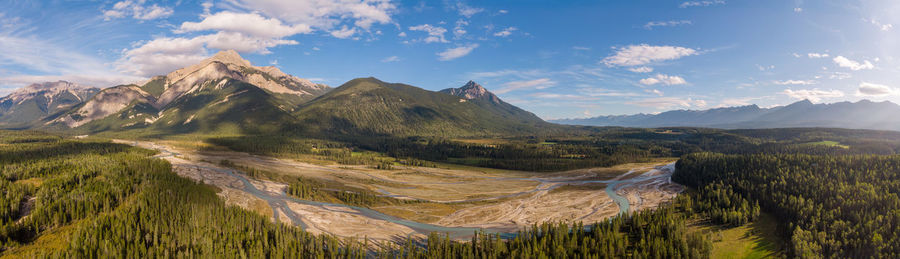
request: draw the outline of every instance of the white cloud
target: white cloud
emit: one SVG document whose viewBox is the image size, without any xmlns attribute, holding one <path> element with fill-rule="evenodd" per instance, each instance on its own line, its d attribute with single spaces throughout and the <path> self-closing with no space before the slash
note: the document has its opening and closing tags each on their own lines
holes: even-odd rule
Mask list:
<svg viewBox="0 0 900 259">
<path fill-rule="evenodd" d="M 774 65 L 765 66 L 757 64 L 758 65 L 756 65 L 759 70 L 762 71 L 772 70 L 775 69 L 776 66 Z"/>
<path fill-rule="evenodd" d="M 128 16 L 130 16 L 135 19 L 142 20 L 151 20 L 171 16 L 174 12 L 172 8 L 165 7 L 161 7 L 155 4 L 145 6 L 145 0 L 128 0 L 124 1 L 121 1 L 114 4 L 112 9 L 102 11 L 105 20 L 108 21 L 117 18 L 122 18 Z"/>
<path fill-rule="evenodd" d="M 643 26 L 646 30 L 651 30 L 655 27 L 670 27 L 684 25 L 691 25 L 693 21 L 687 20 L 674 20 L 670 21 L 653 21 L 649 22 Z"/>
<path fill-rule="evenodd" d="M 878 28 L 882 31 L 890 31 L 893 27 L 893 25 L 891 24 L 884 24 L 874 19 L 870 19 L 872 20 L 866 20 L 870 23 Z"/>
<path fill-rule="evenodd" d="M 636 66 L 648 64 L 654 62 L 679 59 L 686 56 L 697 55 L 698 53 L 695 49 L 673 46 L 653 46 L 645 44 L 639 45 L 632 45 L 616 49 L 616 54 L 603 59 L 602 62 L 609 66 Z"/>
<path fill-rule="evenodd" d="M 824 99 L 844 97 L 844 92 L 837 90 L 821 90 L 816 88 L 809 90 L 805 89 L 799 90 L 786 89 L 781 93 L 795 99 L 803 100 L 805 99 L 814 102 L 818 102 Z"/>
<path fill-rule="evenodd" d="M 470 54 L 473 50 L 479 46 L 478 44 L 470 44 L 468 45 L 462 46 L 454 48 L 450 48 L 442 52 L 437 53 L 440 61 L 447 61 L 459 58 Z"/>
<path fill-rule="evenodd" d="M 722 100 L 717 107 L 721 108 L 722 107 L 728 107 L 743 106 L 752 105 L 751 101 L 761 98 L 755 97 L 750 97 L 748 98 L 727 98 Z"/>
<path fill-rule="evenodd" d="M 457 2 L 456 7 L 456 9 L 462 17 L 463 16 L 469 18 L 474 15 L 478 13 L 482 12 L 485 10 L 482 8 L 478 8 L 472 7 L 467 5 L 462 2 Z"/>
<path fill-rule="evenodd" d="M 793 12 L 799 13 L 803 11 L 803 9 L 799 7 L 797 7 L 793 9 L 795 11 Z"/>
<path fill-rule="evenodd" d="M 392 62 L 396 62 L 400 61 L 400 58 L 397 56 L 389 56 L 391 57 L 387 57 L 381 60 L 381 62 L 385 63 Z"/>
<path fill-rule="evenodd" d="M 128 73 L 144 76 L 151 76 L 164 74 L 170 72 L 175 69 L 182 67 L 201 61 L 207 57 L 208 55 L 204 47 L 206 42 L 201 37 L 193 38 L 168 38 L 164 37 L 155 39 L 144 43 L 135 48 L 124 51 L 122 57 L 117 61 L 119 70 Z"/>
<path fill-rule="evenodd" d="M 329 1 L 307 0 L 285 1 L 263 0 L 230 0 L 229 3 L 246 10 L 259 12 L 267 16 L 296 25 L 301 25 L 328 30 L 341 24 L 345 20 L 352 21 L 354 25 L 364 30 L 368 30 L 373 24 L 389 24 L 393 22 L 391 15 L 398 8 L 389 0 L 351 0 Z"/>
<path fill-rule="evenodd" d="M 453 33 L 456 38 L 457 38 L 461 37 L 467 33 L 467 32 L 464 27 L 465 26 L 469 25 L 468 21 L 460 19 L 456 22 L 456 26 L 454 28 Z"/>
<path fill-rule="evenodd" d="M 508 10 L 504 10 L 502 9 L 498 11 L 498 14 L 507 14 L 508 12 Z"/>
<path fill-rule="evenodd" d="M 575 50 L 579 50 L 584 51 L 591 50 L 591 48 L 590 47 L 578 46 L 573 46 L 572 49 Z"/>
<path fill-rule="evenodd" d="M 654 85 L 658 84 L 669 85 L 682 85 L 688 83 L 684 79 L 678 76 L 672 76 L 661 74 L 656 74 L 654 77 L 646 78 L 640 80 L 639 83 L 646 85 Z"/>
<path fill-rule="evenodd" d="M 431 24 L 423 24 L 421 25 L 409 27 L 409 30 L 414 31 L 422 31 L 427 33 L 429 35 L 423 41 L 426 43 L 432 43 L 437 42 L 444 43 L 449 42 L 445 38 L 444 34 L 448 31 L 444 28 L 430 25 Z"/>
<path fill-rule="evenodd" d="M 331 35 L 336 38 L 344 39 L 348 38 L 352 36 L 356 33 L 356 28 L 348 28 L 347 26 L 343 26 L 342 28 L 338 30 L 334 30 L 330 32 Z"/>
<path fill-rule="evenodd" d="M 775 81 L 772 83 L 779 85 L 810 85 L 817 84 L 817 82 L 812 80 L 785 80 L 781 81 Z"/>
<path fill-rule="evenodd" d="M 210 15 L 206 8 L 199 22 L 184 22 L 173 32 L 179 33 L 212 31 L 211 33 L 187 37 L 159 37 L 152 40 L 134 43 L 131 49 L 123 50 L 122 55 L 115 63 L 120 71 L 142 76 L 160 75 L 197 62 L 208 56 L 211 49 L 231 49 L 244 53 L 251 52 L 263 54 L 270 54 L 269 48 L 281 45 L 294 45 L 299 43 L 286 38 L 299 34 L 311 33 L 319 30 L 328 32 L 332 36 L 340 38 L 349 38 L 363 31 L 368 31 L 373 24 L 393 24 L 390 14 L 397 9 L 389 0 L 297 1 L 264 1 L 232 0 L 228 2 L 229 10 Z M 212 5 L 202 5 L 211 9 Z"/>
<path fill-rule="evenodd" d="M 283 24 L 280 20 L 272 18 L 266 18 L 256 13 L 236 13 L 228 11 L 224 11 L 212 15 L 206 16 L 201 22 L 184 22 L 175 33 L 183 33 L 199 31 L 220 31 L 237 32 L 246 35 L 258 37 L 273 38 L 279 38 L 304 33 L 309 33 L 313 31 L 308 25 L 295 25 L 291 26 Z"/>
<path fill-rule="evenodd" d="M 407 36 L 406 32 L 400 32 L 398 35 L 398 37 L 405 37 Z"/>
<path fill-rule="evenodd" d="M 205 14 L 209 14 L 211 9 L 214 5 L 211 1 L 208 1 L 201 3 L 201 5 L 203 9 L 203 13 Z"/>
<path fill-rule="evenodd" d="M 680 8 L 695 7 L 709 6 L 716 5 L 722 5 L 726 4 L 726 2 L 722 0 L 711 0 L 707 1 L 690 1 L 684 2 L 679 6 Z"/>
<path fill-rule="evenodd" d="M 869 61 L 865 60 L 861 63 L 847 58 L 842 56 L 836 56 L 833 60 L 837 65 L 841 67 L 848 68 L 854 71 L 870 69 L 874 69 L 874 65 Z"/>
<path fill-rule="evenodd" d="M 57 45 L 53 43 L 35 39 L 31 37 L 17 37 L 0 34 L 0 59 L 0 64 L 18 66 L 37 72 L 36 74 L 12 74 L 0 69 L 0 85 L 19 86 L 40 82 L 64 80 L 92 86 L 105 87 L 143 80 L 145 78 L 119 73 L 111 66 L 91 55 L 84 55 Z"/>
<path fill-rule="evenodd" d="M 499 37 L 506 37 L 510 36 L 513 32 L 514 31 L 518 30 L 517 29 L 516 27 L 509 27 L 505 29 L 495 33 L 492 35 Z"/>
<path fill-rule="evenodd" d="M 545 89 L 552 86 L 556 85 L 556 82 L 548 78 L 540 78 L 540 79 L 520 81 L 515 81 L 509 82 L 504 84 L 504 88 L 499 89 L 493 92 L 497 94 L 502 94 L 514 91 L 528 89 Z"/>
<path fill-rule="evenodd" d="M 830 55 L 827 53 L 809 53 L 806 55 L 810 58 L 828 58 Z"/>
<path fill-rule="evenodd" d="M 648 73 L 653 72 L 654 69 L 651 67 L 643 66 L 639 66 L 641 67 L 634 67 L 628 68 L 629 71 L 637 73 Z"/>
<path fill-rule="evenodd" d="M 839 80 L 848 79 L 852 77 L 853 76 L 849 73 L 841 72 L 835 72 L 828 77 L 831 79 L 835 79 Z"/>
<path fill-rule="evenodd" d="M 702 100 L 695 100 L 691 98 L 660 97 L 656 98 L 650 98 L 637 101 L 627 102 L 627 104 L 635 105 L 645 107 L 650 107 L 658 109 L 669 109 L 678 107 L 682 108 L 703 107 L 707 105 L 706 101 Z"/>
<path fill-rule="evenodd" d="M 880 97 L 891 95 L 894 95 L 900 93 L 898 90 L 889 86 L 874 83 L 862 82 L 860 84 L 856 94 L 857 96 Z"/>
</svg>

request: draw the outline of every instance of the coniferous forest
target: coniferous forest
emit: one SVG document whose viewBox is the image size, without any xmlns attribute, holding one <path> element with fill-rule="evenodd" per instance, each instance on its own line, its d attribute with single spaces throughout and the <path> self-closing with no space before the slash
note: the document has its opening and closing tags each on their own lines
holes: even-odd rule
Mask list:
<svg viewBox="0 0 900 259">
<path fill-rule="evenodd" d="M 236 207 L 229 207 L 217 196 L 214 188 L 177 176 L 166 161 L 150 158 L 152 151 L 106 142 L 72 140 L 49 136 L 23 136 L 4 131 L 1 162 L 3 170 L 2 225 L 0 250 L 12 256 L 65 257 L 81 258 L 110 257 L 146 258 L 150 257 L 283 258 L 544 258 L 577 257 L 697 258 L 708 255 L 709 242 L 701 235 L 684 231 L 684 216 L 671 207 L 641 213 L 591 225 L 543 224 L 521 231 L 513 239 L 502 239 L 497 235 L 476 233 L 471 242 L 457 242 L 435 233 L 426 240 L 409 240 L 407 244 L 382 245 L 374 246 L 363 241 L 341 239 L 325 235 L 312 235 L 297 227 L 274 223 L 262 216 Z M 301 190 L 292 190 L 297 195 L 303 195 Z M 34 209 L 22 211 L 29 206 Z"/>
<path fill-rule="evenodd" d="M 710 256 L 711 240 L 705 233 L 691 230 L 691 223 L 701 219 L 725 227 L 743 226 L 758 220 L 761 214 L 768 213 L 778 219 L 777 235 L 785 241 L 786 256 L 806 258 L 891 258 L 900 255 L 898 235 L 900 220 L 900 156 L 893 155 L 892 142 L 883 143 L 887 148 L 859 149 L 866 146 L 877 147 L 861 138 L 844 138 L 841 143 L 860 143 L 850 147 L 803 144 L 816 138 L 757 135 L 727 145 L 671 140 L 656 142 L 660 146 L 677 146 L 713 150 L 723 153 L 693 152 L 684 154 L 677 164 L 673 180 L 691 188 L 671 202 L 656 209 L 619 216 L 603 222 L 551 223 L 531 226 L 511 236 L 477 233 L 467 242 L 452 240 L 440 233 L 434 233 L 424 240 L 413 239 L 391 244 L 373 244 L 366 240 L 355 240 L 310 234 L 297 227 L 274 222 L 253 212 L 226 205 L 216 194 L 216 188 L 179 177 L 164 160 L 151 158 L 153 151 L 97 140 L 76 140 L 42 133 L 3 131 L 0 137 L 0 191 L 0 255 L 19 257 L 160 257 L 413 258 L 705 258 Z M 362 206 L 399 202 L 366 193 L 332 192 L 321 183 L 299 178 L 288 186 L 288 193 L 300 198 L 333 200 Z M 245 167 L 248 174 L 266 174 Z"/>
<path fill-rule="evenodd" d="M 793 256 L 808 258 L 895 258 L 900 256 L 900 195 L 900 156 L 858 155 L 835 156 L 754 154 L 750 155 L 727 155 L 711 153 L 698 153 L 685 156 L 678 163 L 673 179 L 689 186 L 702 189 L 702 199 L 725 205 L 722 212 L 715 212 L 725 223 L 755 217 L 756 205 L 780 218 L 781 235 L 790 243 L 790 251 Z M 755 206 L 748 210 L 744 208 L 751 204 Z"/>
</svg>

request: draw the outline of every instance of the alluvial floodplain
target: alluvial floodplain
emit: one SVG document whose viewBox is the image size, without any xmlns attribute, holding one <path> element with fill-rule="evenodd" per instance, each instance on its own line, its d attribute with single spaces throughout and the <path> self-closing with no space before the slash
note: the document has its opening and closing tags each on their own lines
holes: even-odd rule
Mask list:
<svg viewBox="0 0 900 259">
<path fill-rule="evenodd" d="M 188 149 L 183 146 L 148 142 L 118 141 L 161 151 L 158 157 L 169 161 L 179 175 L 220 188 L 219 195 L 229 204 L 257 212 L 278 221 L 299 226 L 310 232 L 332 234 L 338 236 L 390 241 L 410 237 L 423 237 L 432 232 L 445 233 L 456 239 L 468 238 L 479 229 L 495 233 L 512 233 L 535 224 L 547 222 L 598 222 L 621 213 L 653 208 L 670 199 L 683 190 L 681 186 L 671 182 L 670 177 L 674 169 L 674 161 L 661 161 L 654 163 L 626 164 L 613 167 L 583 169 L 553 173 L 542 173 L 455 166 L 418 167 L 412 166 L 395 166 L 387 171 L 364 166 L 319 163 L 261 156 L 229 151 L 200 151 Z M 329 190 L 345 192 L 364 191 L 402 202 L 356 206 L 340 202 L 328 202 L 300 199 L 285 193 L 290 183 L 278 181 L 295 177 L 329 183 Z M 236 167 L 268 171 L 269 176 L 250 176 Z M 223 166 L 225 160 L 233 167 Z"/>
</svg>

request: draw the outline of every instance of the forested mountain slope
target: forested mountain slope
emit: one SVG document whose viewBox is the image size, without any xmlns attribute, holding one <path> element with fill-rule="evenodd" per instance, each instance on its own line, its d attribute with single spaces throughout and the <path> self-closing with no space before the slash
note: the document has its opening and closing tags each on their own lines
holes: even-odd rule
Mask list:
<svg viewBox="0 0 900 259">
<path fill-rule="evenodd" d="M 471 136 L 533 134 L 540 131 L 551 130 L 556 127 L 543 121 L 532 114 L 500 101 L 472 99 L 426 90 L 405 84 L 387 83 L 374 78 L 358 78 L 350 81 L 330 92 L 304 105 L 294 113 L 300 120 L 302 125 L 312 134 L 323 133 L 331 133 L 358 136 Z"/>
</svg>

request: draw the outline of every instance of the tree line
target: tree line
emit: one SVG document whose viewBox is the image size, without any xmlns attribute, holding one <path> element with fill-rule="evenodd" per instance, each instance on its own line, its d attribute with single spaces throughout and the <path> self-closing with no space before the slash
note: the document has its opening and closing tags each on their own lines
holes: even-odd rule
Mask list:
<svg viewBox="0 0 900 259">
<path fill-rule="evenodd" d="M 743 155 L 730 155 L 711 153 L 698 153 L 684 156 L 677 164 L 673 180 L 691 187 L 705 190 L 706 201 L 726 201 L 731 204 L 718 207 L 737 212 L 734 220 L 743 221 L 742 217 L 753 217 L 756 203 L 764 210 L 773 214 L 780 219 L 781 236 L 790 241 L 790 251 L 794 256 L 806 258 L 895 258 L 900 256 L 900 196 L 900 156 L 860 155 L 755 154 Z M 744 207 L 755 204 L 749 215 Z"/>
</svg>

